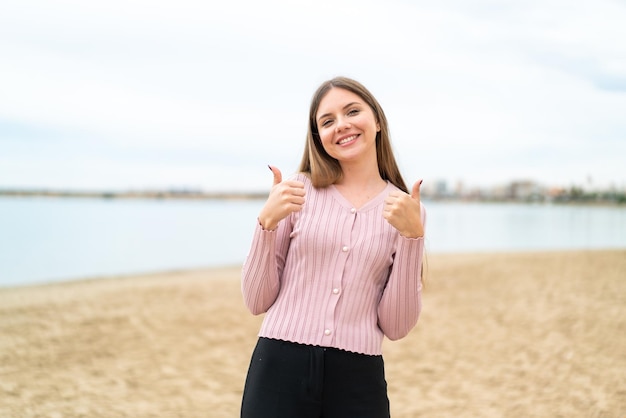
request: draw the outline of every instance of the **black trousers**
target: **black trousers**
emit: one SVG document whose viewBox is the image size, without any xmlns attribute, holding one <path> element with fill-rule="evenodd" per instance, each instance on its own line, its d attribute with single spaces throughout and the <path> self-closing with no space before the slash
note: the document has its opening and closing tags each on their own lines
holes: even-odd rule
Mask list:
<svg viewBox="0 0 626 418">
<path fill-rule="evenodd" d="M 373 356 L 353 353 L 337 349 L 305 345 L 264 338 L 260 338 L 253 353 L 244 389 L 241 412 L 241 418 L 389 418 L 389 403 L 382 356 Z"/>
</svg>

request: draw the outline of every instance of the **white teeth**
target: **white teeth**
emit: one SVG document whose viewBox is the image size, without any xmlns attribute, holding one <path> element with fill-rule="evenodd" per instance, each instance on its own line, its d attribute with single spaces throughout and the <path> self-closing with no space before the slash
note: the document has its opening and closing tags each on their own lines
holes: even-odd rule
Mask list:
<svg viewBox="0 0 626 418">
<path fill-rule="evenodd" d="M 355 139 L 358 136 L 356 135 L 352 135 L 352 136 L 345 138 L 338 142 L 340 145 L 351 141 Z"/>
</svg>

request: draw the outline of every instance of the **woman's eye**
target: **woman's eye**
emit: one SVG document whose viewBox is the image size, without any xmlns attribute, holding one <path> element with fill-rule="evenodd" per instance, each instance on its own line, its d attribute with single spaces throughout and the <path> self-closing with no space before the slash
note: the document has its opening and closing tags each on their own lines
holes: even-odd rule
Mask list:
<svg viewBox="0 0 626 418">
<path fill-rule="evenodd" d="M 352 109 L 346 113 L 350 116 L 353 116 L 359 113 L 359 110 L 357 109 Z"/>
<path fill-rule="evenodd" d="M 326 119 L 328 120 L 324 120 L 321 124 L 321 126 L 327 126 L 332 123 L 332 120 L 330 119 Z"/>
</svg>

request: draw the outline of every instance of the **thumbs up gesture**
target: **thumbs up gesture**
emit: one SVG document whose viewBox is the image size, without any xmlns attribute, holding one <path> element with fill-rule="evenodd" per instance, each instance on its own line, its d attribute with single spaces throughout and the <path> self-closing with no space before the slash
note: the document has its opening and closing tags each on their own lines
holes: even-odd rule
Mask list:
<svg viewBox="0 0 626 418">
<path fill-rule="evenodd" d="M 304 183 L 293 180 L 282 181 L 282 173 L 277 167 L 269 166 L 273 174 L 273 185 L 268 198 L 259 215 L 259 221 L 264 229 L 268 230 L 272 230 L 277 227 L 279 222 L 293 212 L 300 211 L 305 201 L 305 196 Z"/>
<path fill-rule="evenodd" d="M 420 190 L 422 181 L 420 180 L 414 184 L 410 195 L 401 191 L 395 191 L 390 193 L 385 200 L 383 215 L 385 219 L 405 237 L 410 238 L 415 238 L 422 237 L 424 233 L 423 225 L 421 217 Z"/>
</svg>

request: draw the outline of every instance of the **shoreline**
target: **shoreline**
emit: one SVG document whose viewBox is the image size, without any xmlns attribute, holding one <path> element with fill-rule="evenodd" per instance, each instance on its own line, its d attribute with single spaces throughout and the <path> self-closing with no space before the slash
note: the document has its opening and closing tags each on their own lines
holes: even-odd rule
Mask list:
<svg viewBox="0 0 626 418">
<path fill-rule="evenodd" d="M 210 192 L 194 190 L 139 190 L 117 191 L 88 190 L 8 189 L 0 189 L 0 198 L 39 198 L 62 199 L 88 199 L 111 200 L 154 200 L 158 201 L 203 200 L 265 200 L 268 195 L 268 191 L 228 192 Z M 626 198 L 623 194 L 605 197 L 571 197 L 565 198 L 561 197 L 555 198 L 548 196 L 542 196 L 541 198 L 513 197 L 457 196 L 444 196 L 423 192 L 421 197 L 426 201 L 441 203 L 488 204 L 516 204 L 539 205 L 565 205 L 599 207 L 616 207 L 621 208 L 626 206 Z"/>
<path fill-rule="evenodd" d="M 416 328 L 404 339 L 383 344 L 392 416 L 397 418 L 477 416 L 491 418 L 506 416 L 594 416 L 621 417 L 626 409 L 625 383 L 626 353 L 626 249 L 612 250 L 442 254 L 427 255 L 423 311 Z M 128 275 L 0 289 L 0 416 L 179 417 L 237 417 L 245 375 L 262 317 L 251 315 L 244 307 L 240 291 L 240 265 L 140 275 Z"/>
</svg>

